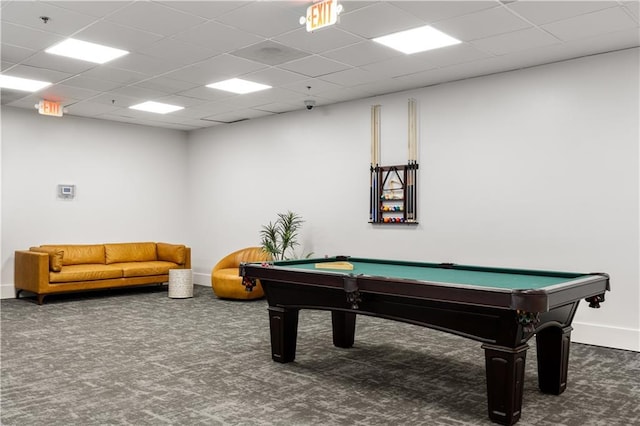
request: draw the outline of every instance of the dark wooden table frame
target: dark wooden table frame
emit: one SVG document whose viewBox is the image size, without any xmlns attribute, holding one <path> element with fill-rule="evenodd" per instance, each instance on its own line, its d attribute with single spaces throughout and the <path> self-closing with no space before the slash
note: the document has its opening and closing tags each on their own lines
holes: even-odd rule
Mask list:
<svg viewBox="0 0 640 426">
<path fill-rule="evenodd" d="M 378 277 L 323 273 L 256 264 L 246 264 L 239 267 L 244 278 L 260 279 L 268 300 L 272 355 L 274 361 L 285 363 L 295 361 L 299 309 L 331 310 L 332 316 L 333 344 L 344 349 L 353 346 L 357 313 L 410 323 L 452 333 L 481 342 L 485 353 L 488 410 L 490 419 L 497 423 L 510 425 L 516 423 L 521 415 L 527 341 L 536 334 L 539 388 L 542 392 L 558 395 L 566 389 L 570 343 L 571 325 L 580 300 L 586 298 L 592 307 L 599 307 L 598 302 L 604 301 L 604 292 L 609 289 L 609 277 L 605 274 L 594 274 L 543 290 L 517 291 L 450 286 L 434 283 Z"/>
</svg>

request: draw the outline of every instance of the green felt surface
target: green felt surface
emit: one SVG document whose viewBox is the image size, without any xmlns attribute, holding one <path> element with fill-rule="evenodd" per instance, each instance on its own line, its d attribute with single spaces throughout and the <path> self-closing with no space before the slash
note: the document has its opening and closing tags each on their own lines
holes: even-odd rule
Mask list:
<svg viewBox="0 0 640 426">
<path fill-rule="evenodd" d="M 464 285 L 469 285 L 490 288 L 495 288 L 519 290 L 530 289 L 540 289 L 573 280 L 582 277 L 579 275 L 555 276 L 542 271 L 538 274 L 519 274 L 516 269 L 508 272 L 500 271 L 481 271 L 461 269 L 451 269 L 436 267 L 387 263 L 377 261 L 368 262 L 348 260 L 354 266 L 353 270 L 316 269 L 315 264 L 319 260 L 314 260 L 307 262 L 287 264 L 283 261 L 282 267 L 314 271 L 321 273 L 328 273 L 364 275 L 388 278 L 394 278 Z"/>
</svg>

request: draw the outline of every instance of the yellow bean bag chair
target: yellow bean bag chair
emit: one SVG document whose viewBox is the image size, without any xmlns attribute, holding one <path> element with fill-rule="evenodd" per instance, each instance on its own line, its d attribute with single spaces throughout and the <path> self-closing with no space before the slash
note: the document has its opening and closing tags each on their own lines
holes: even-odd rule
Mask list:
<svg viewBox="0 0 640 426">
<path fill-rule="evenodd" d="M 264 291 L 258 279 L 256 285 L 252 291 L 247 291 L 242 284 L 242 278 L 239 274 L 239 267 L 241 262 L 260 262 L 270 260 L 270 255 L 264 251 L 262 247 L 249 247 L 232 253 L 226 256 L 222 259 L 213 267 L 211 275 L 211 282 L 213 291 L 217 297 L 225 299 L 256 299 L 264 296 Z"/>
</svg>

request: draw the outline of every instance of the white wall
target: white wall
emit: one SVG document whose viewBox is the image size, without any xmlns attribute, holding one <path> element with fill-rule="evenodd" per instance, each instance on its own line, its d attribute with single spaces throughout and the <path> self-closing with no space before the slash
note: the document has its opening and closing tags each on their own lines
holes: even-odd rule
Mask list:
<svg viewBox="0 0 640 426">
<path fill-rule="evenodd" d="M 188 147 L 190 230 L 196 280 L 207 285 L 212 265 L 229 251 L 259 243 L 258 230 L 278 213 L 291 209 L 305 217 L 304 250 L 320 256 L 342 254 L 358 256 L 586 272 L 603 271 L 611 274 L 612 290 L 599 311 L 582 304 L 575 319 L 573 340 L 640 351 L 639 214 L 638 48 L 374 98 L 191 132 Z M 407 100 L 410 96 L 418 100 L 420 152 L 418 227 L 368 225 L 370 140 L 370 105 L 382 104 L 382 165 L 406 163 Z"/>
<path fill-rule="evenodd" d="M 187 243 L 187 232 L 186 188 L 187 136 L 185 132 L 68 116 L 61 118 L 39 116 L 35 110 L 2 108 L 2 282 L 2 297 L 14 297 L 13 283 L 14 251 L 27 249 L 31 246 L 50 243 L 92 243 L 142 241 L 160 241 Z M 73 201 L 63 201 L 56 198 L 57 184 L 76 184 L 77 195 Z"/>
<path fill-rule="evenodd" d="M 189 133 L 67 116 L 61 119 L 38 116 L 34 111 L 2 108 L 1 296 L 13 296 L 13 251 L 40 244 L 147 240 L 181 242 L 192 246 L 196 282 L 209 286 L 212 265 L 230 251 L 259 243 L 258 230 L 278 213 L 290 209 L 304 216 L 303 250 L 321 256 L 327 254 L 589 272 L 602 270 L 612 275 L 612 290 L 599 311 L 580 305 L 572 340 L 640 351 L 639 132 L 638 48 L 358 101 L 205 129 Z M 382 104 L 382 164 L 403 164 L 406 160 L 407 98 L 418 99 L 420 152 L 418 226 L 368 225 L 370 138 L 370 106 Z M 55 191 L 58 183 L 77 184 L 77 198 L 73 201 L 57 201 Z"/>
</svg>

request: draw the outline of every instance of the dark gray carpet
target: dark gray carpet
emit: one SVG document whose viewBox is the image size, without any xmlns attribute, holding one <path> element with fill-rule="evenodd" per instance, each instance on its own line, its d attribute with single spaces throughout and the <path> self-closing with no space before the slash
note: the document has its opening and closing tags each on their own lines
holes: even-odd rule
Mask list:
<svg viewBox="0 0 640 426">
<path fill-rule="evenodd" d="M 194 299 L 168 299 L 166 287 L 51 297 L 43 307 L 25 300 L 3 300 L 1 304 L 1 424 L 8 425 L 474 425 L 490 424 L 487 415 L 483 352 L 479 343 L 425 328 L 368 317 L 359 316 L 354 349 L 333 348 L 329 312 L 301 311 L 296 363 L 282 364 L 271 362 L 266 301 L 240 302 L 217 300 L 209 288 L 196 286 Z M 640 425 L 640 353 L 574 344 L 571 349 L 568 391 L 558 397 L 538 392 L 534 340 L 528 353 L 522 425 Z"/>
</svg>

